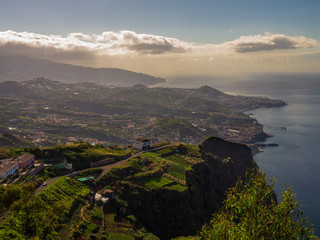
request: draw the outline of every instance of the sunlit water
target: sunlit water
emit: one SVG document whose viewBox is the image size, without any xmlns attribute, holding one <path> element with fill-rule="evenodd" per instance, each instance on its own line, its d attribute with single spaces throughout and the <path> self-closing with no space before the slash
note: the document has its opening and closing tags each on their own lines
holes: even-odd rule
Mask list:
<svg viewBox="0 0 320 240">
<path fill-rule="evenodd" d="M 250 111 L 257 120 L 264 125 L 265 131 L 275 136 L 270 138 L 265 143 L 278 143 L 280 147 L 269 147 L 265 148 L 265 152 L 257 154 L 255 159 L 259 166 L 268 176 L 276 178 L 277 182 L 276 192 L 279 197 L 283 184 L 290 186 L 297 195 L 297 199 L 301 202 L 305 208 L 304 214 L 313 221 L 318 237 L 320 234 L 320 79 L 306 79 L 302 78 L 288 79 L 281 79 L 250 81 L 237 81 L 230 84 L 230 82 L 204 81 L 196 82 L 179 80 L 167 83 L 167 86 L 176 87 L 195 88 L 200 86 L 206 84 L 228 93 L 246 95 L 255 95 L 264 96 L 281 99 L 288 103 L 286 107 L 258 109 Z M 281 126 L 286 126 L 286 130 L 281 129 Z"/>
</svg>

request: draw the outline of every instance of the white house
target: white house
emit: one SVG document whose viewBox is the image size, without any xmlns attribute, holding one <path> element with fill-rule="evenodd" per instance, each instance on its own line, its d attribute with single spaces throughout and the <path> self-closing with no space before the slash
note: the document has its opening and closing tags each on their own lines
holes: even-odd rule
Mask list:
<svg viewBox="0 0 320 240">
<path fill-rule="evenodd" d="M 133 141 L 133 146 L 134 148 L 143 150 L 146 149 L 150 149 L 152 146 L 152 141 L 150 139 L 144 138 L 138 138 Z"/>
<path fill-rule="evenodd" d="M 0 177 L 4 179 L 11 175 L 15 174 L 18 169 L 19 169 L 19 165 L 18 162 L 14 161 L 10 161 L 4 164 L 0 165 Z"/>
</svg>

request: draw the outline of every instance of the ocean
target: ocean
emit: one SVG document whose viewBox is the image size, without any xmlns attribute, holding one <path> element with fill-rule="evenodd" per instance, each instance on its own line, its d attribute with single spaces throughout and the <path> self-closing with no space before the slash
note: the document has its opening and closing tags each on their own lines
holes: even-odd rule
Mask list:
<svg viewBox="0 0 320 240">
<path fill-rule="evenodd" d="M 267 143 L 278 143 L 279 147 L 265 147 L 265 151 L 253 156 L 258 165 L 268 176 L 277 179 L 276 192 L 279 199 L 284 185 L 292 188 L 293 192 L 297 194 L 296 198 L 303 205 L 304 213 L 313 223 L 318 237 L 320 234 L 320 123 L 320 77 L 313 75 L 268 75 L 249 79 L 231 80 L 222 80 L 206 78 L 199 78 L 200 80 L 188 78 L 169 79 L 165 86 L 173 87 L 196 88 L 206 84 L 224 92 L 235 95 L 262 96 L 277 99 L 281 99 L 287 102 L 287 106 L 275 108 L 262 108 L 250 111 L 257 120 L 264 125 L 264 131 L 274 136 L 267 139 Z"/>
</svg>

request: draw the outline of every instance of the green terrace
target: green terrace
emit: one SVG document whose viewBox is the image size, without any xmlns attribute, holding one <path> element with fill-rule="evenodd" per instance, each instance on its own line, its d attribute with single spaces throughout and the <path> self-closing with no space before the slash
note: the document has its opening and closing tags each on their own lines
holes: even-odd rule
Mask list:
<svg viewBox="0 0 320 240">
<path fill-rule="evenodd" d="M 198 162 L 203 161 L 200 157 L 201 155 L 199 146 L 195 145 L 177 143 L 177 144 L 162 148 L 153 152 L 146 152 L 131 158 L 126 166 L 112 168 L 108 173 L 103 176 L 97 181 L 98 185 L 111 187 L 118 181 L 127 181 L 149 189 L 162 188 L 181 192 L 187 190 L 185 175 L 186 171 L 192 170 L 192 166 Z"/>
</svg>

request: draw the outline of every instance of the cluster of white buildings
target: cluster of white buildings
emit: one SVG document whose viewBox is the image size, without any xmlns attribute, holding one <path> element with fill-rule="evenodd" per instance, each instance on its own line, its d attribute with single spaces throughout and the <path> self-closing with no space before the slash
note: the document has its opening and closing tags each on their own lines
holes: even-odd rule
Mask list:
<svg viewBox="0 0 320 240">
<path fill-rule="evenodd" d="M 25 168 L 29 166 L 34 163 L 34 156 L 29 154 L 25 154 L 15 159 L 12 158 L 6 159 L 1 160 L 0 165 L 0 178 L 5 179 L 10 176 L 15 175 L 18 171 L 18 169 Z"/>
</svg>

